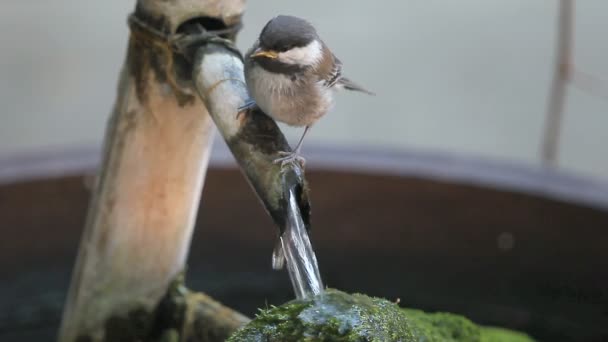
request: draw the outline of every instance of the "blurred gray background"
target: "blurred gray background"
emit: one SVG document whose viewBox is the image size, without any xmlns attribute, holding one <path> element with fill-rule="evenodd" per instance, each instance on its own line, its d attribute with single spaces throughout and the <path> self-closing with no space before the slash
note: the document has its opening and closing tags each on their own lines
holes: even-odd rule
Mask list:
<svg viewBox="0 0 608 342">
<path fill-rule="evenodd" d="M 340 94 L 335 110 L 318 123 L 311 132 L 305 145 L 367 147 L 448 152 L 540 166 L 540 147 L 553 68 L 556 38 L 557 1 L 495 0 L 440 1 L 436 0 L 333 1 L 309 0 L 256 1 L 251 0 L 237 44 L 244 50 L 252 43 L 267 20 L 278 14 L 292 14 L 309 19 L 343 62 L 348 76 L 376 92 L 375 97 L 349 93 Z M 118 73 L 125 55 L 127 36 L 126 16 L 134 8 L 134 1 L 20 0 L 3 0 L 0 12 L 0 157 L 40 151 L 52 151 L 86 145 L 100 145 L 105 124 L 114 100 Z M 559 169 L 596 178 L 608 179 L 608 157 L 605 151 L 608 140 L 608 101 L 570 86 L 559 153 Z M 586 0 L 576 2 L 574 59 L 577 67 L 601 79 L 608 79 L 608 45 L 605 34 L 608 30 L 608 1 Z M 302 130 L 288 129 L 290 139 L 296 139 Z"/>
</svg>

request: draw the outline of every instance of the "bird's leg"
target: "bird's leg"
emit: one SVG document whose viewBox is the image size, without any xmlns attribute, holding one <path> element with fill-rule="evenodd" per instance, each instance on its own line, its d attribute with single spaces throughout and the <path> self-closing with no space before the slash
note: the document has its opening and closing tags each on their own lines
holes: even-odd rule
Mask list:
<svg viewBox="0 0 608 342">
<path fill-rule="evenodd" d="M 256 105 L 256 101 L 250 98 L 242 105 L 243 106 L 238 107 L 238 112 L 240 112 L 254 108 Z"/>
<path fill-rule="evenodd" d="M 300 151 L 303 143 L 304 138 L 310 127 L 311 126 L 306 126 L 304 131 L 299 141 L 294 150 L 290 152 L 280 151 L 279 154 L 284 156 L 274 160 L 274 163 L 281 163 L 282 166 L 298 161 L 303 167 L 305 164 L 305 159 L 300 155 Z"/>
<path fill-rule="evenodd" d="M 245 102 L 242 106 L 238 107 L 237 112 L 236 119 L 239 120 L 241 115 L 244 114 L 248 113 L 249 111 L 250 110 L 257 106 L 256 101 L 250 98 L 245 101 Z"/>
<path fill-rule="evenodd" d="M 303 143 L 304 138 L 310 127 L 311 126 L 306 126 L 304 131 L 293 153 L 299 154 L 300 151 Z"/>
</svg>

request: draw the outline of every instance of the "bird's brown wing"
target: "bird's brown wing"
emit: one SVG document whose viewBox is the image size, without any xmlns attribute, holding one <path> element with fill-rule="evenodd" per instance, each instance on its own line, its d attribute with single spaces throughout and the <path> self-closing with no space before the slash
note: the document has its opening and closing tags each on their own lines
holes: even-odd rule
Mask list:
<svg viewBox="0 0 608 342">
<path fill-rule="evenodd" d="M 316 66 L 314 71 L 317 78 L 320 83 L 329 88 L 334 86 L 341 76 L 342 63 L 340 61 L 329 49 L 324 43 L 323 45 L 323 56 L 320 62 Z"/>
<path fill-rule="evenodd" d="M 347 90 L 360 91 L 371 95 L 375 95 L 374 93 L 366 89 L 347 78 L 342 75 L 342 63 L 324 44 L 324 56 L 322 61 L 318 65 L 315 71 L 320 82 L 322 82 L 327 88 L 331 88 L 335 86 L 340 86 Z"/>
<path fill-rule="evenodd" d="M 334 63 L 333 67 L 325 81 L 325 85 L 329 88 L 333 87 L 334 86 L 339 83 L 339 82 L 342 78 L 342 65 L 341 61 L 334 56 Z"/>
</svg>

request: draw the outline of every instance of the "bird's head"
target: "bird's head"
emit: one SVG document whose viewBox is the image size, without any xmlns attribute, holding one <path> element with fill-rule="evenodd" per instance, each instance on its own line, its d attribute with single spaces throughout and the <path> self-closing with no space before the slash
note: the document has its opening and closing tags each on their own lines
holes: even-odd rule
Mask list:
<svg viewBox="0 0 608 342">
<path fill-rule="evenodd" d="M 267 23 L 260 34 L 258 48 L 252 52 L 251 57 L 262 64 L 281 64 L 294 67 L 305 68 L 314 66 L 322 60 L 324 52 L 323 44 L 318 35 L 314 27 L 308 22 L 297 17 L 281 15 L 274 18 Z"/>
</svg>

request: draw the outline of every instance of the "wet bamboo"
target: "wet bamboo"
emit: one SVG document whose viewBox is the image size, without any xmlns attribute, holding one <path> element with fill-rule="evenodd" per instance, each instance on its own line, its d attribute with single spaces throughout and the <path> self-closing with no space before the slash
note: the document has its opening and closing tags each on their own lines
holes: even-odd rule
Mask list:
<svg viewBox="0 0 608 342">
<path fill-rule="evenodd" d="M 272 162 L 281 156 L 279 152 L 292 150 L 275 121 L 258 109 L 238 113 L 238 108 L 249 99 L 244 79 L 243 66 L 240 53 L 220 42 L 198 43 L 195 37 L 188 48 L 181 48 L 192 52 L 188 58 L 193 60 L 193 80 L 197 89 L 217 127 L 249 182 L 282 233 L 286 229 L 290 214 L 288 192 L 293 189 L 302 219 L 306 227 L 310 229 L 310 204 L 308 198 L 308 190 L 301 165 L 294 163 L 283 166 Z M 197 44 L 203 45 L 197 48 Z"/>
<path fill-rule="evenodd" d="M 274 265 L 280 264 L 285 257 L 296 296 L 299 298 L 319 294 L 323 289 L 316 258 L 308 237 L 310 210 L 303 169 L 300 164 L 294 163 L 283 165 L 273 162 L 280 157 L 279 152 L 291 150 L 275 122 L 258 109 L 240 112 L 237 109 L 249 99 L 245 83 L 243 65 L 240 54 L 229 45 L 213 39 L 209 41 L 203 32 L 198 43 L 201 47 L 196 48 L 197 40 L 195 35 L 190 36 L 190 45 L 181 46 L 181 51 L 189 51 L 191 55 L 187 57 L 193 61 L 193 78 L 195 86 L 206 105 L 210 114 L 250 183 L 279 227 L 281 238 L 276 248 L 282 248 L 285 253 L 277 253 L 282 260 L 273 260 Z"/>
<path fill-rule="evenodd" d="M 201 191 L 208 162 L 213 133 L 212 121 L 200 99 L 189 87 L 189 79 L 181 79 L 176 72 L 183 61 L 173 58 L 172 52 L 150 41 L 146 41 L 133 32 L 129 42 L 127 57 L 120 77 L 117 100 L 107 128 L 103 161 L 82 238 L 60 330 L 60 341 L 73 341 L 83 337 L 91 341 L 101 341 L 104 337 L 105 322 L 112 316 L 125 317 L 134 312 L 151 312 L 165 293 L 170 283 L 184 268 Z M 174 34 L 180 24 L 194 17 L 213 17 L 229 25 L 239 20 L 244 8 L 244 0 L 139 0 L 135 13 L 143 22 L 166 34 Z"/>
</svg>

